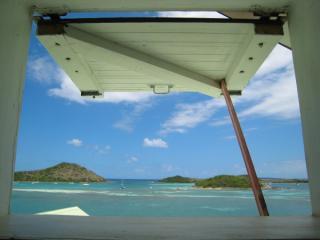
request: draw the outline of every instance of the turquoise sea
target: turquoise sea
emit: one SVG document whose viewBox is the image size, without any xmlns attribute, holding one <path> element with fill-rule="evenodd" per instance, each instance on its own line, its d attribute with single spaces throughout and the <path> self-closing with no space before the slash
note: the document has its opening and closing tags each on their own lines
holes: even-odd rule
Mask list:
<svg viewBox="0 0 320 240">
<path fill-rule="evenodd" d="M 75 206 L 79 207 L 90 215 L 95 216 L 213 216 L 253 216 L 258 214 L 253 196 L 251 190 L 239 190 L 235 189 L 221 190 L 206 190 L 193 188 L 193 184 L 172 184 L 160 183 L 154 180 L 110 180 L 109 182 L 84 184 L 76 183 L 28 183 L 18 182 L 14 183 L 11 207 L 12 214 L 32 214 L 40 212 Z M 266 201 L 269 208 L 270 215 L 278 216 L 301 215 L 311 215 L 311 210 L 308 184 L 271 184 L 277 189 L 269 190 L 264 190 Z"/>
</svg>

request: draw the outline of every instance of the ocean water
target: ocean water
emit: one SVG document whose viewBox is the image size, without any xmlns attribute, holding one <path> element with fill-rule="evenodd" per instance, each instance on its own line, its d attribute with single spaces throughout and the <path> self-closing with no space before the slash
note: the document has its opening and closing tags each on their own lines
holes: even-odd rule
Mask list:
<svg viewBox="0 0 320 240">
<path fill-rule="evenodd" d="M 220 190 L 213 190 L 195 189 L 192 184 L 173 184 L 161 183 L 151 180 L 110 180 L 109 182 L 103 183 L 91 183 L 87 185 L 79 183 L 32 183 L 14 182 L 11 206 L 11 212 L 14 214 L 31 214 L 63 208 L 77 206 L 92 216 L 171 216 L 175 217 L 182 216 L 254 216 L 258 215 L 253 195 L 251 190 L 240 190 L 236 189 Z M 271 184 L 278 189 L 264 190 L 264 193 L 270 214 L 274 216 L 298 216 L 311 214 L 310 197 L 309 195 L 308 184 Z"/>
</svg>

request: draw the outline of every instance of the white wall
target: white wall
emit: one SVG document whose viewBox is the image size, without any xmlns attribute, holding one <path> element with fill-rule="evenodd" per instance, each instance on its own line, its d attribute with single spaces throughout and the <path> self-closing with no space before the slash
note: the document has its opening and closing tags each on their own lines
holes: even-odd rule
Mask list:
<svg viewBox="0 0 320 240">
<path fill-rule="evenodd" d="M 25 72 L 29 42 L 29 36 L 31 28 L 31 11 L 24 5 L 24 1 L 14 0 L 1 0 L 0 5 L 0 93 L 0 217 L 9 214 L 12 181 L 14 169 L 17 136 L 23 88 L 24 84 Z"/>
<path fill-rule="evenodd" d="M 305 0 L 303 1 L 296 1 L 290 6 L 289 17 L 289 25 L 291 44 L 293 51 L 294 64 L 296 73 L 298 91 L 300 104 L 306 160 L 310 186 L 312 207 L 314 216 L 320 216 L 320 0 Z"/>
</svg>

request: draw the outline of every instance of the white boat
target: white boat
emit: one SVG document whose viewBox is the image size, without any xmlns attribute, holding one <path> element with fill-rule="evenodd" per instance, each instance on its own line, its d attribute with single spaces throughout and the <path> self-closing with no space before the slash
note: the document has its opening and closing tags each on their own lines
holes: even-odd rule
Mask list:
<svg viewBox="0 0 320 240">
<path fill-rule="evenodd" d="M 121 184 L 120 189 L 126 189 L 126 188 L 123 183 L 123 180 L 121 180 Z"/>
</svg>

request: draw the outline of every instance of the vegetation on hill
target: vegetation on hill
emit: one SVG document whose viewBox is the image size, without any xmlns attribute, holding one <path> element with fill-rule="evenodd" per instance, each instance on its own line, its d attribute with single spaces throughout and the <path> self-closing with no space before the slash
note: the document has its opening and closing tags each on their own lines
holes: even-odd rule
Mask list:
<svg viewBox="0 0 320 240">
<path fill-rule="evenodd" d="M 247 175 L 241 175 L 237 176 L 233 175 L 221 175 L 210 178 L 204 179 L 199 179 L 184 177 L 178 175 L 176 176 L 169 177 L 159 180 L 159 182 L 168 183 L 195 183 L 195 187 L 204 188 L 249 188 L 251 187 L 249 179 Z M 305 183 L 309 181 L 305 179 L 292 179 L 270 178 L 260 178 L 259 180 L 262 188 L 270 188 L 269 183 Z"/>
<path fill-rule="evenodd" d="M 242 175 L 243 176 L 224 175 L 220 175 L 211 178 L 199 180 L 195 182 L 195 186 L 197 187 L 206 188 L 250 188 L 250 182 L 248 176 Z"/>
<path fill-rule="evenodd" d="M 261 181 L 267 183 L 308 183 L 308 180 L 306 179 L 289 179 L 273 178 L 261 178 Z"/>
<path fill-rule="evenodd" d="M 97 175 L 93 172 L 77 164 L 71 163 L 61 163 L 51 167 L 42 170 L 26 171 L 15 172 L 15 181 L 32 181 L 53 182 L 103 182 L 106 180 L 102 177 Z"/>
<path fill-rule="evenodd" d="M 182 176 L 177 175 L 175 176 L 169 177 L 159 180 L 159 182 L 168 183 L 191 183 L 195 182 L 195 179 L 190 178 L 186 177 L 182 177 Z"/>
</svg>

